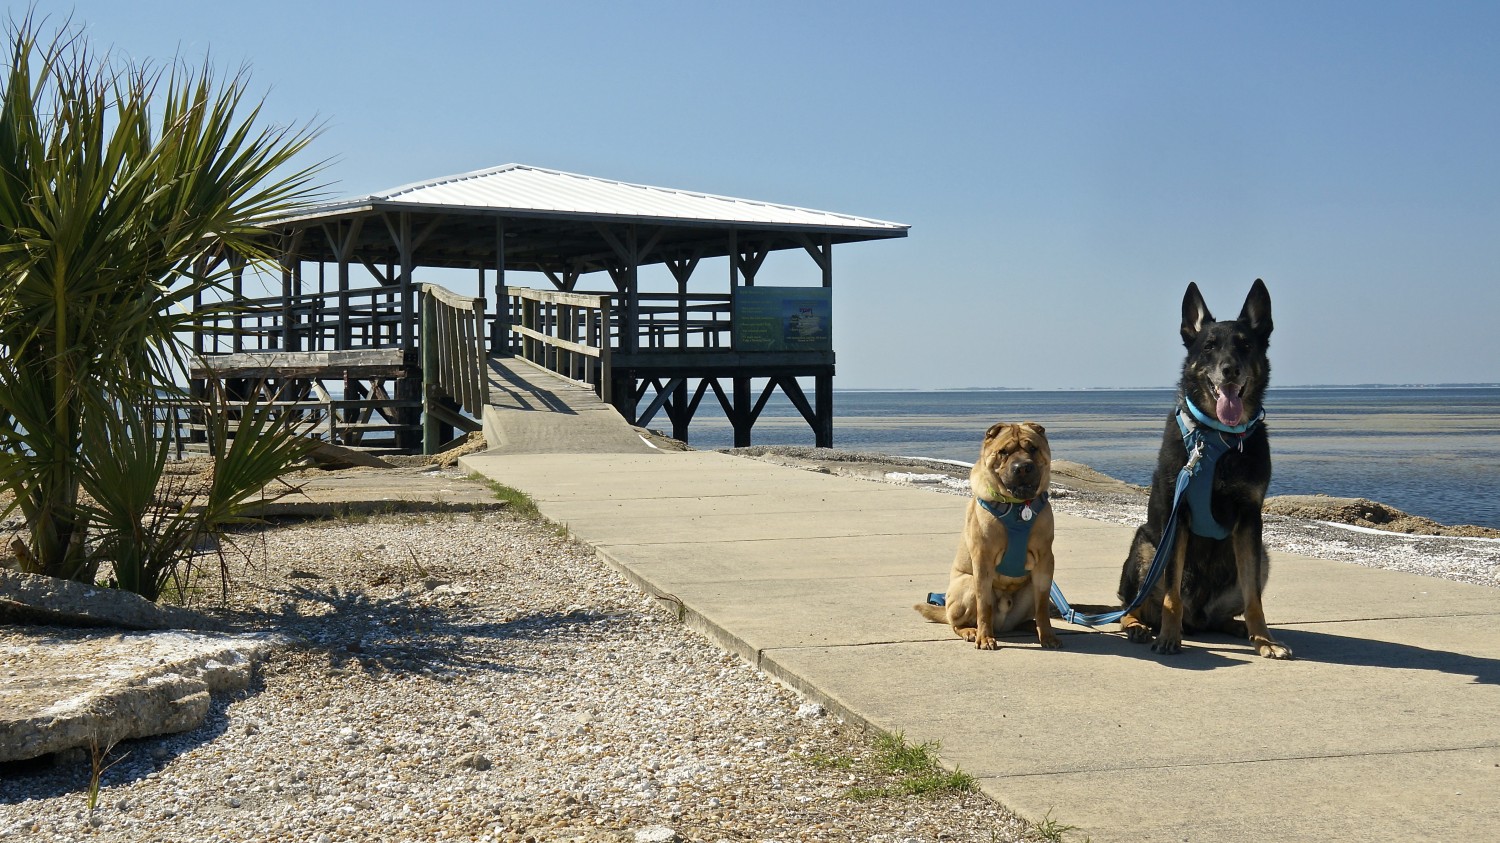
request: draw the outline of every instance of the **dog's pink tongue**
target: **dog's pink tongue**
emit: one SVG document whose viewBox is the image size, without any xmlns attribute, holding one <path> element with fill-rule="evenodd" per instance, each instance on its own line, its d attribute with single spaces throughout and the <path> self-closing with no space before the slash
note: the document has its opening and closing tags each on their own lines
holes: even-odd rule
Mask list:
<svg viewBox="0 0 1500 843">
<path fill-rule="evenodd" d="M 1242 421 L 1244 408 L 1240 397 L 1238 385 L 1225 383 L 1221 386 L 1215 409 L 1218 420 L 1223 424 L 1231 426 L 1239 425 Z"/>
</svg>

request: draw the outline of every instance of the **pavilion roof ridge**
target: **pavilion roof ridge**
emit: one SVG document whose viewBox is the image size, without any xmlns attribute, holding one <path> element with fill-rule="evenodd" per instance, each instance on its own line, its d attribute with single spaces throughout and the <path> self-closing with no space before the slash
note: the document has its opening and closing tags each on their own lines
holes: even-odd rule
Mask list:
<svg viewBox="0 0 1500 843">
<path fill-rule="evenodd" d="M 434 178 L 332 203 L 324 208 L 376 203 L 476 209 L 513 210 L 565 213 L 600 213 L 633 217 L 838 227 L 905 233 L 909 225 L 843 213 L 681 189 L 654 186 L 517 163 L 508 164 Z"/>
</svg>

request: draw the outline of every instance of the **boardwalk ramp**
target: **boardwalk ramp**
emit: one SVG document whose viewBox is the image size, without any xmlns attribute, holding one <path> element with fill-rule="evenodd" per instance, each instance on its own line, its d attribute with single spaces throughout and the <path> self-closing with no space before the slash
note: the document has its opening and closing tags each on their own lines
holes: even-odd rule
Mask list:
<svg viewBox="0 0 1500 843">
<path fill-rule="evenodd" d="M 489 450 L 501 454 L 579 454 L 600 453 L 617 454 L 655 452 L 613 407 L 605 403 L 587 386 L 565 378 L 519 358 L 510 357 L 490 359 L 489 401 L 483 412 L 483 430 Z"/>
</svg>

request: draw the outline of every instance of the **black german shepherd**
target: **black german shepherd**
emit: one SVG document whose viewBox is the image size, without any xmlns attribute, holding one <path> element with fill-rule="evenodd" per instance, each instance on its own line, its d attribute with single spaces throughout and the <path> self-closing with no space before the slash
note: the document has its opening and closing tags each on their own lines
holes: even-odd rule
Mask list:
<svg viewBox="0 0 1500 843">
<path fill-rule="evenodd" d="M 1212 521 L 1191 513 L 1192 493 L 1181 503 L 1174 547 L 1161 580 L 1144 602 L 1121 619 L 1121 628 L 1134 643 L 1155 640 L 1152 650 L 1167 655 L 1181 652 L 1183 631 L 1219 631 L 1251 639 L 1261 657 L 1291 659 L 1292 652 L 1270 636 L 1260 600 L 1270 569 L 1262 541 L 1262 506 L 1272 473 L 1268 436 L 1260 415 L 1270 372 L 1268 350 L 1272 324 L 1270 296 L 1262 280 L 1255 281 L 1236 321 L 1215 321 L 1195 284 L 1189 283 L 1182 305 L 1181 335 L 1187 350 L 1178 391 L 1178 406 L 1168 419 L 1152 483 L 1146 523 L 1138 529 L 1122 571 L 1118 597 L 1128 605 L 1138 594 L 1170 516 L 1178 474 L 1189 461 L 1183 423 L 1227 444 L 1212 471 L 1212 489 L 1197 498 L 1200 510 L 1208 500 Z M 1195 420 L 1188 402 L 1199 411 Z"/>
</svg>

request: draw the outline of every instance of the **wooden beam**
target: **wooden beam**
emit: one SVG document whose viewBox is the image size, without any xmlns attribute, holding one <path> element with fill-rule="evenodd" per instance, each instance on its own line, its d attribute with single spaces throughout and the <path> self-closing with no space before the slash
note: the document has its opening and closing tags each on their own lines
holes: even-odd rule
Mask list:
<svg viewBox="0 0 1500 843">
<path fill-rule="evenodd" d="M 361 257 L 360 262 L 380 284 L 380 286 L 393 286 L 397 281 L 397 279 L 387 274 L 374 265 L 368 258 Z"/>
<path fill-rule="evenodd" d="M 668 401 L 673 391 L 680 385 L 686 382 L 682 377 L 671 378 L 664 386 L 658 379 L 652 379 L 651 383 L 656 389 L 657 393 L 655 398 L 645 411 L 640 413 L 634 424 L 638 426 L 645 426 Z"/>
</svg>

